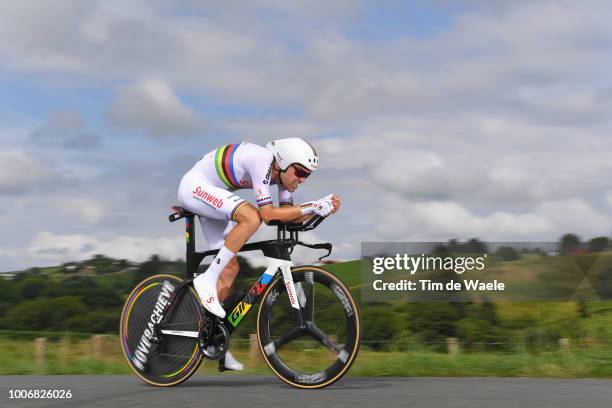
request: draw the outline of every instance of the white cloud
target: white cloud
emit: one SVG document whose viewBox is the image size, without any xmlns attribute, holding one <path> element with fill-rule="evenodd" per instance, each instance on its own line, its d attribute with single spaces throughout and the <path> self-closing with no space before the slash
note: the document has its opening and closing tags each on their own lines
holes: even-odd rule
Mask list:
<svg viewBox="0 0 612 408">
<path fill-rule="evenodd" d="M 78 112 L 74 111 L 58 111 L 52 113 L 48 121 L 49 125 L 59 129 L 67 131 L 80 130 L 84 128 L 84 124 L 83 120 Z"/>
<path fill-rule="evenodd" d="M 105 205 L 100 201 L 92 198 L 64 197 L 65 198 L 51 200 L 51 206 L 61 214 L 72 217 L 77 217 L 81 220 L 89 224 L 96 224 L 102 219 L 103 219 L 106 213 Z"/>
<path fill-rule="evenodd" d="M 448 195 L 451 185 L 446 173 L 443 160 L 439 155 L 428 151 L 409 149 L 403 149 L 399 151 L 391 151 L 384 160 L 380 160 L 375 166 L 372 175 L 373 181 L 392 191 L 400 191 L 407 196 L 422 195 L 429 196 Z"/>
<path fill-rule="evenodd" d="M 10 150 L 8 151 L 0 152 L 0 194 L 22 194 L 34 188 L 43 186 L 45 182 L 49 181 L 53 176 L 54 171 L 46 167 L 36 157 L 21 150 Z"/>
<path fill-rule="evenodd" d="M 553 231 L 553 224 L 543 216 L 532 214 L 513 214 L 502 211 L 497 211 L 484 215 L 477 215 L 465 208 L 461 204 L 451 201 L 438 201 L 414 202 L 395 197 L 386 201 L 378 213 L 379 222 L 376 229 L 380 236 L 387 240 L 446 240 L 452 237 L 463 239 L 475 237 L 491 241 L 499 240 L 520 239 L 536 236 L 542 236 Z"/>
<path fill-rule="evenodd" d="M 5 257 L 12 257 L 18 255 L 17 251 L 11 250 L 0 249 L 0 256 Z"/>
<path fill-rule="evenodd" d="M 174 238 L 148 238 L 128 236 L 118 236 L 110 238 L 100 238 L 83 234 L 57 234 L 47 231 L 42 231 L 35 236 L 27 249 L 30 259 L 37 264 L 56 264 L 69 261 L 76 261 L 88 259 L 97 254 L 103 254 L 111 257 L 136 261 L 144 261 L 154 254 L 171 259 L 184 258 L 184 243 Z"/>
<path fill-rule="evenodd" d="M 343 182 L 350 182 L 358 174 L 360 186 L 383 194 L 396 193 L 412 199 L 451 199 L 469 206 L 485 207 L 503 210 L 510 207 L 523 206 L 522 211 L 538 202 L 584 196 L 591 193 L 609 189 L 609 174 L 612 170 L 612 163 L 608 159 L 612 146 L 612 141 L 604 130 L 582 129 L 578 137 L 576 128 L 553 127 L 483 114 L 449 118 L 439 122 L 437 118 L 409 120 L 398 115 L 387 115 L 369 123 L 356 125 L 351 137 L 338 137 L 318 139 L 315 143 L 321 152 L 321 170 L 340 172 Z"/>
<path fill-rule="evenodd" d="M 605 198 L 607 206 L 611 209 L 612 209 L 612 191 L 609 191 L 605 193 Z"/>
<path fill-rule="evenodd" d="M 419 241 L 434 240 L 446 240 L 453 237 L 461 239 L 476 237 L 489 241 L 530 240 L 555 240 L 564 233 L 572 232 L 587 236 L 608 235 L 612 222 L 612 217 L 597 211 L 579 198 L 546 201 L 523 213 L 513 213 L 505 211 L 496 211 L 479 214 L 469 210 L 459 203 L 451 201 L 430 201 L 416 202 L 394 197 L 385 201 L 377 213 L 377 233 L 382 240 L 415 240 Z"/>
<path fill-rule="evenodd" d="M 246 137 L 248 141 L 264 144 L 271 140 L 290 137 L 301 137 L 305 139 L 310 140 L 322 131 L 319 125 L 311 121 L 300 119 L 274 118 L 265 117 L 265 111 L 260 119 L 239 119 L 229 121 L 222 126 L 223 128 L 233 132 L 242 137 Z"/>
<path fill-rule="evenodd" d="M 143 130 L 152 134 L 192 134 L 202 132 L 204 128 L 204 124 L 193 109 L 182 103 L 168 84 L 155 80 L 148 80 L 119 88 L 115 97 L 107 113 L 108 120 L 114 125 L 121 128 Z"/>
<path fill-rule="evenodd" d="M 393 112 L 408 113 L 413 116 L 463 112 L 499 107 L 503 111 L 550 122 L 561 120 L 591 123 L 595 120 L 606 120 L 612 101 L 602 102 L 598 88 L 605 83 L 610 61 L 601 60 L 609 51 L 609 44 L 600 40 L 612 34 L 607 3 L 594 0 L 587 6 L 573 2 L 522 2 L 493 16 L 477 6 L 452 16 L 449 25 L 436 36 L 417 40 L 409 34 L 396 34 L 383 44 L 349 34 L 372 4 L 355 6 L 352 2 L 334 2 L 332 17 L 323 23 L 331 6 L 308 2 L 289 6 L 267 1 L 246 5 L 181 3 L 177 4 L 141 2 L 90 2 L 85 6 L 77 1 L 46 3 L 24 1 L 5 7 L 0 18 L 0 52 L 10 64 L 40 69 L 82 74 L 87 77 L 132 81 L 150 78 L 205 96 L 243 103 L 289 106 L 308 112 L 315 118 L 328 120 Z M 284 20 L 272 24 L 269 13 L 282 15 Z"/>
<path fill-rule="evenodd" d="M 357 114 L 370 115 L 377 113 L 403 112 L 414 116 L 452 114 L 494 109 L 498 112 L 551 123 L 572 123 L 591 124 L 595 121 L 607 121 L 608 103 L 597 103 L 601 85 L 609 86 L 606 76 L 610 63 L 601 57 L 610 52 L 610 47 L 599 40 L 611 34 L 608 7 L 596 0 L 589 8 L 566 2 L 560 3 L 543 2 L 515 7 L 508 12 L 494 18 L 475 9 L 465 12 L 439 36 L 418 41 L 408 37 L 394 39 L 382 46 L 350 43 L 351 52 L 345 52 L 347 47 L 338 47 L 333 63 L 336 72 L 344 72 L 341 77 L 320 90 L 310 107 L 314 116 L 351 117 Z M 599 5 L 607 11 L 601 14 Z"/>
<path fill-rule="evenodd" d="M 602 214 L 597 211 L 583 199 L 579 198 L 569 198 L 571 199 L 554 200 L 546 201 L 540 204 L 535 208 L 534 213 L 549 220 L 554 224 L 559 235 L 562 233 L 570 232 L 585 236 L 590 236 L 609 235 L 612 227 L 612 216 L 609 214 Z"/>
<path fill-rule="evenodd" d="M 50 146 L 57 146 L 75 149 L 90 149 L 98 144 L 100 139 L 99 135 L 90 131 L 86 131 L 86 127 L 81 115 L 78 111 L 66 110 L 51 112 L 45 123 L 30 133 L 30 139 L 36 144 L 41 143 Z"/>
</svg>

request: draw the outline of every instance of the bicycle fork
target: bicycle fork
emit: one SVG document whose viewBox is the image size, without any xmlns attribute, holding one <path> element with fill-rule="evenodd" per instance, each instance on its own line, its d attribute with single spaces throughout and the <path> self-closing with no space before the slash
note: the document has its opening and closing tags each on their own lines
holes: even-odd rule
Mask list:
<svg viewBox="0 0 612 408">
<path fill-rule="evenodd" d="M 279 269 L 280 269 L 290 303 L 293 309 L 295 317 L 300 329 L 307 329 L 307 322 L 305 322 L 301 312 L 301 305 L 304 306 L 306 302 L 305 296 L 301 284 L 295 284 L 291 270 L 294 265 L 291 261 L 274 258 L 265 257 L 268 267 L 264 273 L 264 274 L 275 275 Z"/>
</svg>

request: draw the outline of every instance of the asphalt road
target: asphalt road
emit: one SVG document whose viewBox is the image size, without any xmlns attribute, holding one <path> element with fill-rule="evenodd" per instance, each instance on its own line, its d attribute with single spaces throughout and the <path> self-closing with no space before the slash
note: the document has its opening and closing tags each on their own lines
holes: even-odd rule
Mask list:
<svg viewBox="0 0 612 408">
<path fill-rule="evenodd" d="M 182 385 L 171 388 L 156 388 L 145 384 L 133 376 L 0 376 L 0 407 L 148 407 L 180 408 L 187 407 L 349 407 L 353 408 L 388 407 L 416 407 L 423 408 L 462 407 L 476 408 L 485 407 L 573 407 L 580 408 L 612 406 L 612 380 L 580 379 L 486 378 L 363 378 L 346 377 L 335 384 L 323 390 L 302 390 L 291 388 L 273 377 L 228 375 L 213 376 L 195 376 Z M 39 400 L 9 399 L 9 389 L 46 389 L 71 390 L 72 399 Z"/>
</svg>

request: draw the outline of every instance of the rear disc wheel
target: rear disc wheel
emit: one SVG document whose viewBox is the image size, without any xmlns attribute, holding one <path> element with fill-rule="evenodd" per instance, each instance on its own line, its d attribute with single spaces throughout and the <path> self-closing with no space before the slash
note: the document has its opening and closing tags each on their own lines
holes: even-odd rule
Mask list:
<svg viewBox="0 0 612 408">
<path fill-rule="evenodd" d="M 129 365 L 136 375 L 148 383 L 157 386 L 172 386 L 180 383 L 190 377 L 197 369 L 202 361 L 197 338 L 155 333 L 155 324 L 159 322 L 163 308 L 176 288 L 183 282 L 180 278 L 170 275 L 155 275 L 140 282 L 128 296 L 121 315 L 120 326 L 120 339 L 122 351 Z M 192 286 L 186 289 L 161 329 L 199 333 L 203 314 L 201 304 Z"/>
</svg>

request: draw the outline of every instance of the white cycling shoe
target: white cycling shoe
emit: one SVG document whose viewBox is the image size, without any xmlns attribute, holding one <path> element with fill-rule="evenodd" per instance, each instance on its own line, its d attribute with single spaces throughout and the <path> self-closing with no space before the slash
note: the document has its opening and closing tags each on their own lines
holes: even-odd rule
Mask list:
<svg viewBox="0 0 612 408">
<path fill-rule="evenodd" d="M 244 365 L 234 358 L 234 357 L 228 350 L 225 355 L 224 362 L 224 368 L 229 370 L 233 370 L 240 371 L 244 370 Z"/>
<path fill-rule="evenodd" d="M 218 299 L 216 286 L 216 282 L 211 282 L 211 279 L 207 279 L 205 272 L 204 274 L 197 276 L 193 281 L 194 288 L 198 294 L 203 305 L 206 310 L 220 318 L 224 318 L 226 314 Z"/>
</svg>

